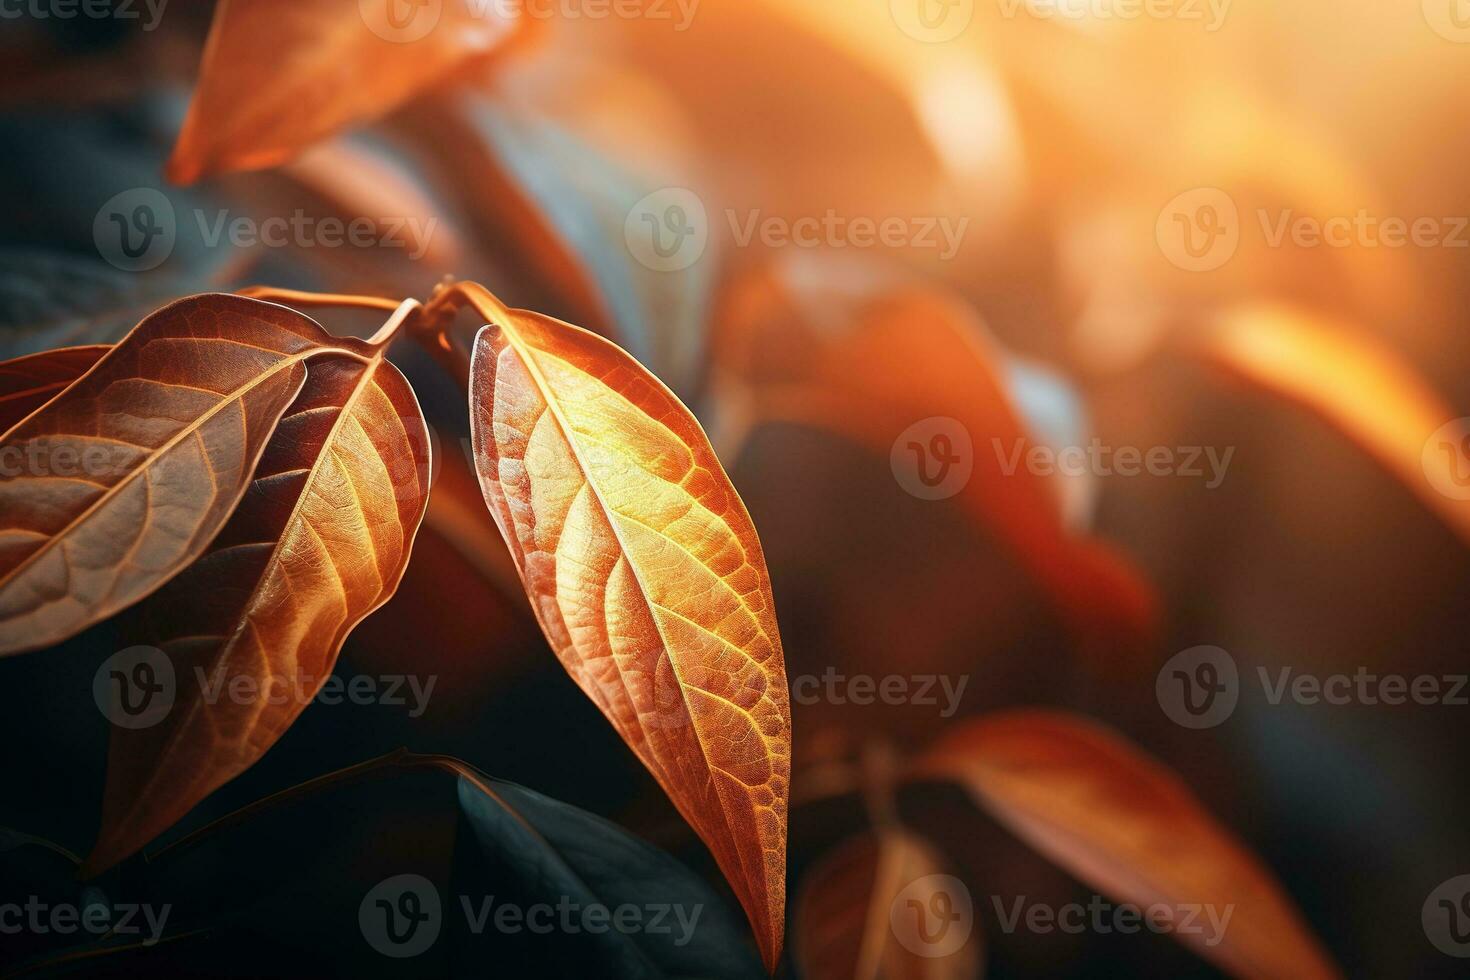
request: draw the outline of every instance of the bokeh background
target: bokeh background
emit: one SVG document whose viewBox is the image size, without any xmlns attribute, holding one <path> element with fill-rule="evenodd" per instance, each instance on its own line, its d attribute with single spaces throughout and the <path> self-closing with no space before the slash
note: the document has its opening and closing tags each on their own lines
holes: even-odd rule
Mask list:
<svg viewBox="0 0 1470 980">
<path fill-rule="evenodd" d="M 1430 503 L 1436 490 L 1381 464 L 1365 436 L 1200 354 L 1228 318 L 1268 307 L 1321 325 L 1325 336 L 1377 351 L 1455 417 L 1470 414 L 1469 134 L 1470 22 L 1461 0 L 1177 0 L 1152 4 L 962 0 L 710 0 L 640 5 L 638 16 L 590 16 L 577 3 L 545 4 L 529 29 L 457 77 L 279 167 L 171 186 L 162 177 L 190 97 L 213 4 L 172 0 L 151 30 L 135 19 L 7 15 L 0 32 L 0 331 L 5 355 L 117 336 L 166 298 L 250 283 L 423 298 L 445 274 L 484 282 L 508 302 L 613 332 L 699 412 L 762 533 L 792 675 L 933 675 L 968 679 L 955 717 L 921 704 L 798 703 L 791 847 L 793 905 L 807 867 L 867 820 L 857 785 L 873 752 L 911 753 L 963 718 L 1031 704 L 1073 711 L 1109 724 L 1165 762 L 1272 868 L 1347 976 L 1463 976 L 1424 934 L 1420 908 L 1437 884 L 1470 871 L 1462 750 L 1470 706 L 1268 703 L 1255 670 L 1450 676 L 1467 672 L 1467 539 Z M 433 674 L 437 690 L 421 718 L 391 706 L 313 706 L 256 767 L 204 802 L 177 834 L 282 788 L 403 745 L 445 754 L 616 820 L 708 872 L 709 858 L 546 649 L 464 467 L 462 397 L 435 363 L 406 348 L 402 358 L 441 441 L 435 503 L 400 595 L 347 642 L 340 671 Z M 754 335 L 773 372 L 812 356 L 801 331 L 842 333 L 896 294 L 948 305 L 990 346 L 1016 413 L 1042 442 L 1232 450 L 1224 480 L 1091 472 L 1050 485 L 1068 533 L 1100 539 L 1126 558 L 1155 599 L 1155 628 L 1125 644 L 1077 635 L 1033 573 L 1023 533 L 907 491 L 894 459 L 801 412 L 751 413 L 722 355 Z M 0 661 L 1 824 L 86 852 L 96 832 L 108 726 L 89 696 L 94 670 L 122 641 L 106 623 L 59 649 Z M 956 789 L 924 785 L 901 794 L 903 817 L 934 840 L 975 893 L 1085 902 L 1090 891 L 969 807 Z M 1164 936 L 1005 934 L 980 902 L 990 976 L 1215 976 L 1214 968 Z M 193 214 L 252 218 L 297 214 L 434 219 L 421 250 L 212 244 Z M 1155 694 L 1159 669 L 1172 655 L 1204 643 L 1227 649 L 1248 681 L 1234 715 L 1205 731 L 1173 724 Z M 180 215 L 167 260 L 143 273 L 111 264 L 94 231 L 106 202 L 142 187 L 161 191 Z M 674 187 L 699 201 L 709 244 L 696 261 L 671 273 L 648 270 L 627 231 L 643 201 Z M 1343 246 L 1271 239 L 1279 223 L 1362 217 L 1434 222 L 1438 243 L 1393 246 L 1352 231 Z M 750 220 L 779 229 L 826 215 L 903 225 L 899 241 L 866 247 L 824 229 L 813 244 L 741 239 Z M 935 368 L 904 341 L 904 317 L 925 315 L 897 303 L 888 344 L 862 370 L 924 387 Z M 1325 356 L 1300 367 L 1372 417 L 1378 389 Z M 1193 256 L 1173 230 L 1234 229 L 1226 251 Z M 963 229 L 952 251 L 915 240 L 928 221 Z M 375 326 L 352 314 L 323 319 L 334 330 L 368 332 Z M 405 817 L 372 840 L 433 833 Z M 1428 433 L 1391 432 L 1415 453 Z M 971 432 L 977 458 L 990 453 L 990 433 Z"/>
</svg>

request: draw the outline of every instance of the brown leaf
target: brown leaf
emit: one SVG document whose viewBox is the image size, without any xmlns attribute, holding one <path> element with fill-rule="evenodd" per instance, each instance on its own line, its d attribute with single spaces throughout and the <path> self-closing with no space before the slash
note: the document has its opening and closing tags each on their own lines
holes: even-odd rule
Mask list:
<svg viewBox="0 0 1470 980">
<path fill-rule="evenodd" d="M 946 862 L 925 839 L 899 828 L 855 837 L 838 846 L 806 874 L 797 905 L 794 924 L 793 947 L 800 974 L 807 980 L 954 980 L 982 977 L 982 941 L 968 936 L 953 952 L 930 944 L 951 939 L 947 934 L 927 942 L 909 924 L 914 913 L 927 915 L 931 908 L 952 907 L 957 880 L 948 871 Z M 966 928 L 977 927 L 971 907 Z"/>
<path fill-rule="evenodd" d="M 50 400 L 88 370 L 110 349 L 110 344 L 58 349 L 18 358 L 0 364 L 0 432 L 5 432 Z"/>
<path fill-rule="evenodd" d="M 1060 484 L 1019 465 L 1007 473 L 995 446 L 1007 454 L 1037 441 L 1022 425 L 1004 385 L 998 349 L 974 313 L 958 299 L 867 265 L 843 266 L 806 255 L 752 275 L 728 294 L 716 321 L 715 366 L 723 398 L 738 430 L 767 421 L 798 422 L 835 432 L 889 459 L 910 428 L 936 418 L 952 419 L 970 443 L 968 452 L 946 431 L 952 445 L 974 469 L 954 491 L 956 502 L 1001 540 L 1053 602 L 1079 640 L 1133 648 L 1154 632 L 1156 615 L 1153 591 L 1125 560 L 1100 540 L 1074 536 L 1065 528 L 1059 502 Z M 914 437 L 923 449 L 924 433 Z"/>
<path fill-rule="evenodd" d="M 1176 911 L 1184 904 L 1201 904 L 1231 915 L 1221 937 L 1196 930 L 1176 932 L 1176 937 L 1227 971 L 1243 977 L 1332 978 L 1339 973 L 1271 874 L 1240 842 L 1208 814 L 1178 777 L 1107 729 L 1074 716 L 1044 711 L 1013 711 L 962 724 L 934 744 L 916 764 L 916 775 L 955 781 L 967 790 L 974 802 L 1047 857 L 1105 895 L 1147 909 L 1156 903 Z"/>
<path fill-rule="evenodd" d="M 137 610 L 138 637 L 158 648 L 173 667 L 172 704 L 156 724 L 113 729 L 101 836 L 84 869 L 89 875 L 104 870 L 171 826 L 200 800 L 257 761 L 320 691 L 350 630 L 393 595 L 402 576 L 428 499 L 429 437 L 413 390 L 380 349 L 365 361 L 337 356 L 313 361 L 301 393 L 281 420 L 237 511 L 205 555 Z"/>
<path fill-rule="evenodd" d="M 791 729 L 784 660 L 764 558 L 754 527 L 696 420 L 672 394 L 622 350 L 591 333 L 534 313 L 491 310 L 474 348 L 470 408 L 482 490 L 514 556 L 543 630 L 568 671 L 633 749 L 711 850 L 744 906 L 769 969 L 779 960 L 784 919 L 786 825 Z"/>
<path fill-rule="evenodd" d="M 0 510 L 6 517 L 0 532 L 0 652 L 11 653 L 55 644 L 147 596 L 202 553 L 236 506 L 282 412 L 299 391 L 306 375 L 305 358 L 330 350 L 361 357 L 367 346 L 355 341 L 335 341 L 312 319 L 280 306 L 236 296 L 208 294 L 181 300 L 149 316 L 83 378 L 0 437 L 1 451 L 24 459 L 20 474 L 0 474 Z"/>
<path fill-rule="evenodd" d="M 495 51 L 521 23 L 498 16 L 502 7 L 455 0 L 399 5 L 397 0 L 358 3 L 341 0 L 220 0 L 205 49 L 198 87 L 167 169 L 170 179 L 184 184 L 221 172 L 265 168 L 280 164 L 311 144 L 346 127 L 377 118 Z"/>
</svg>

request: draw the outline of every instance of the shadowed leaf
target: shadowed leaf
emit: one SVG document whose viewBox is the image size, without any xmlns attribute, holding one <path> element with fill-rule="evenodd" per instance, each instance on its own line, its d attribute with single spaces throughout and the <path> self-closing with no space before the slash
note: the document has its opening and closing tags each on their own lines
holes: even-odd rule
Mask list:
<svg viewBox="0 0 1470 980">
<path fill-rule="evenodd" d="M 1213 910 L 1224 924 L 1221 936 L 1197 924 L 1174 935 L 1206 958 L 1239 977 L 1332 978 L 1339 974 L 1286 895 L 1261 863 L 1205 810 L 1179 778 L 1105 728 L 1075 717 L 1040 711 L 1019 711 L 994 715 L 953 728 L 917 761 L 916 775 L 958 782 L 978 805 L 1036 849 L 1103 895 L 1144 908 L 1161 904 L 1177 919 L 1189 904 Z"/>
<path fill-rule="evenodd" d="M 164 941 L 142 954 L 156 976 L 218 972 L 219 943 L 228 942 L 241 960 L 266 973 L 320 967 L 324 972 L 375 976 L 401 940 L 387 915 L 408 891 L 441 914 L 428 929 L 432 941 L 409 961 L 415 975 L 483 977 L 488 963 L 501 975 L 736 980 L 764 975 L 741 917 L 713 887 L 670 855 L 607 820 L 515 784 L 491 778 L 456 759 L 396 754 L 330 774 L 259 801 L 151 854 L 134 869 L 134 879 L 151 903 L 172 906 Z M 411 847 L 396 846 L 397 829 L 413 827 Z M 498 917 L 507 906 L 524 914 L 513 922 Z"/>
<path fill-rule="evenodd" d="M 697 379 L 716 259 L 713 246 L 689 267 L 665 272 L 647 267 L 632 253 L 624 226 L 639 201 L 658 190 L 661 181 L 583 141 L 578 134 L 525 111 L 508 111 L 484 97 L 466 97 L 447 107 L 433 122 L 435 132 L 444 133 L 442 150 L 454 183 L 517 277 L 537 286 L 564 316 L 616 341 L 678 392 L 688 395 Z"/>
<path fill-rule="evenodd" d="M 129 854 L 178 820 L 208 794 L 256 762 L 320 691 L 350 630 L 391 597 L 402 577 L 428 499 L 429 437 L 412 389 L 379 348 L 367 361 L 330 356 L 313 362 L 301 393 L 280 421 L 239 507 L 207 553 L 136 611 L 135 637 L 159 648 L 173 666 L 172 704 L 162 720 L 146 727 L 113 727 L 102 833 L 85 870 L 95 874 Z"/>
<path fill-rule="evenodd" d="M 211 288 L 205 276 L 191 277 L 189 281 L 165 274 L 142 274 L 119 271 L 99 261 L 89 263 L 71 256 L 35 251 L 0 249 L 0 357 L 18 357 L 64 346 L 115 343 L 147 315 L 175 299 Z"/>
<path fill-rule="evenodd" d="M 10 653 L 53 645 L 147 596 L 203 552 L 239 501 L 275 425 L 305 380 L 305 358 L 330 349 L 361 356 L 360 342 L 336 342 L 310 318 L 280 306 L 235 296 L 212 294 L 183 299 L 149 316 L 77 383 L 0 437 L 5 453 L 24 459 L 20 475 L 0 474 L 0 652 Z"/>
<path fill-rule="evenodd" d="M 779 959 L 784 917 L 786 821 L 790 752 L 790 718 L 783 656 L 763 554 L 749 517 L 693 416 L 668 390 L 617 347 L 591 333 L 533 313 L 492 311 L 474 346 L 470 405 L 477 463 L 487 502 L 511 548 L 544 632 L 568 671 L 608 718 L 711 849 L 749 915 L 768 968 Z"/>
</svg>

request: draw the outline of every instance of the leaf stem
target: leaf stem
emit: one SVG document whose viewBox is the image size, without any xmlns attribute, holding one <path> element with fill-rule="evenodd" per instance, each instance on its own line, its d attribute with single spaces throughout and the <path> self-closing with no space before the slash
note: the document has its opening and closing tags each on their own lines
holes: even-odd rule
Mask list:
<svg viewBox="0 0 1470 980">
<path fill-rule="evenodd" d="M 237 295 L 265 301 L 304 307 L 331 307 L 369 309 L 395 311 L 400 307 L 400 301 L 388 298 L 359 295 L 317 293 L 258 285 L 234 290 Z"/>
<path fill-rule="evenodd" d="M 392 341 L 409 318 L 415 315 L 424 308 L 416 299 L 406 299 L 395 309 L 394 313 L 373 336 L 368 339 L 367 343 L 374 347 L 384 347 Z"/>
<path fill-rule="evenodd" d="M 512 317 L 512 310 L 487 289 L 476 282 L 445 279 L 435 290 L 425 306 L 415 334 L 420 341 L 458 381 L 467 387 L 472 352 L 461 336 L 457 338 L 451 330 L 451 322 L 455 315 L 466 307 L 473 309 L 486 323 L 505 323 Z"/>
</svg>

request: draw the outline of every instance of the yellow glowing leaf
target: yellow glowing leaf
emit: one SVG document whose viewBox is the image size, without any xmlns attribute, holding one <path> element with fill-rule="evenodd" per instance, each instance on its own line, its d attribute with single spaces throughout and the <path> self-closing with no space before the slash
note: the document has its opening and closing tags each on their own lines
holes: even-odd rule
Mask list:
<svg viewBox="0 0 1470 980">
<path fill-rule="evenodd" d="M 472 358 L 470 403 L 476 461 L 485 498 L 509 545 L 543 630 L 566 669 L 618 730 L 711 850 L 746 910 L 768 968 L 779 959 L 784 918 L 786 816 L 790 757 L 790 716 L 782 650 L 764 558 L 753 525 L 697 422 L 671 392 L 618 347 L 588 332 L 535 313 L 491 310 L 492 324 L 479 333 Z"/>
</svg>

